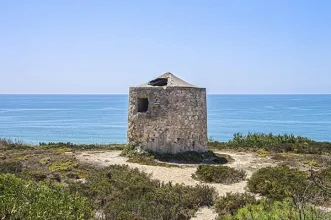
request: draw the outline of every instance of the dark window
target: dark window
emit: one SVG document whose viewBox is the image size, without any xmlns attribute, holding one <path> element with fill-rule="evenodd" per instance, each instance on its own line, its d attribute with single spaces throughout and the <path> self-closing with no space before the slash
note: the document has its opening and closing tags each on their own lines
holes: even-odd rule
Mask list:
<svg viewBox="0 0 331 220">
<path fill-rule="evenodd" d="M 168 78 L 157 78 L 157 79 L 150 81 L 148 84 L 152 86 L 166 86 L 168 83 Z"/>
<path fill-rule="evenodd" d="M 149 102 L 147 98 L 138 98 L 138 112 L 147 112 L 148 108 Z"/>
</svg>

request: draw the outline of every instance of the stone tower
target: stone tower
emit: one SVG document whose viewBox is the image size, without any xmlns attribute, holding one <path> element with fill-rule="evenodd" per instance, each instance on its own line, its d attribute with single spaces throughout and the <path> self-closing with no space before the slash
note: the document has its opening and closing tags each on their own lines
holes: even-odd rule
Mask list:
<svg viewBox="0 0 331 220">
<path fill-rule="evenodd" d="M 206 97 L 206 89 L 197 87 L 186 82 L 178 78 L 171 73 L 165 73 L 157 78 L 137 87 L 130 87 L 129 94 L 128 129 L 128 142 L 139 142 L 143 149 L 148 150 L 165 153 L 175 153 L 187 151 L 195 151 L 202 152 L 207 151 L 207 120 Z"/>
</svg>

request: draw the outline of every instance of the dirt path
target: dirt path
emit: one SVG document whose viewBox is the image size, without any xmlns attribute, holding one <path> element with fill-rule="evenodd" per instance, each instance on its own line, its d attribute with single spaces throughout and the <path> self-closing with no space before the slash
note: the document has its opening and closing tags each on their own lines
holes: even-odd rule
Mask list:
<svg viewBox="0 0 331 220">
<path fill-rule="evenodd" d="M 121 165 L 126 164 L 132 168 L 136 168 L 147 173 L 151 173 L 153 178 L 166 182 L 170 182 L 189 185 L 203 184 L 200 182 L 190 177 L 196 170 L 197 165 L 186 165 L 182 167 L 167 167 L 144 165 L 126 162 L 127 158 L 120 156 L 120 151 L 85 151 L 75 155 L 78 160 L 100 166 L 107 166 L 117 164 Z M 246 170 L 248 179 L 252 175 L 253 171 L 262 167 L 273 165 L 264 158 L 258 158 L 251 153 L 247 153 L 222 151 L 218 151 L 214 153 L 229 154 L 235 161 L 225 165 L 233 168 Z M 246 180 L 241 182 L 229 185 L 225 185 L 216 183 L 202 183 L 214 187 L 220 196 L 224 195 L 228 192 L 245 192 Z M 216 219 L 217 215 L 212 209 L 205 208 L 200 208 L 194 220 Z"/>
</svg>

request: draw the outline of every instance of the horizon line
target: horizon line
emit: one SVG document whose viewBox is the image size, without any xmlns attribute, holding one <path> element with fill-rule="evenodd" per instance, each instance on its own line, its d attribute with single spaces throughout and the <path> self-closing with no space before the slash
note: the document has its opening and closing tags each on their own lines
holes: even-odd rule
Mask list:
<svg viewBox="0 0 331 220">
<path fill-rule="evenodd" d="M 129 93 L 0 93 L 0 95 L 92 95 L 129 95 Z M 207 95 L 331 95 L 331 93 L 207 93 Z"/>
</svg>

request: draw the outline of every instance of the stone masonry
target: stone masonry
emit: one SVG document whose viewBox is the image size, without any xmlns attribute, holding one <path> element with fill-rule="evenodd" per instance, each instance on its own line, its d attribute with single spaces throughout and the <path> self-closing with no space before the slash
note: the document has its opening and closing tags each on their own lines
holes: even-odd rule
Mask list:
<svg viewBox="0 0 331 220">
<path fill-rule="evenodd" d="M 130 87 L 129 96 L 128 129 L 128 142 L 138 142 L 143 149 L 164 153 L 175 153 L 187 151 L 194 151 L 203 152 L 207 151 L 207 121 L 206 98 L 206 88 L 199 88 L 187 83 L 170 73 L 166 73 L 156 79 L 137 87 Z"/>
</svg>

